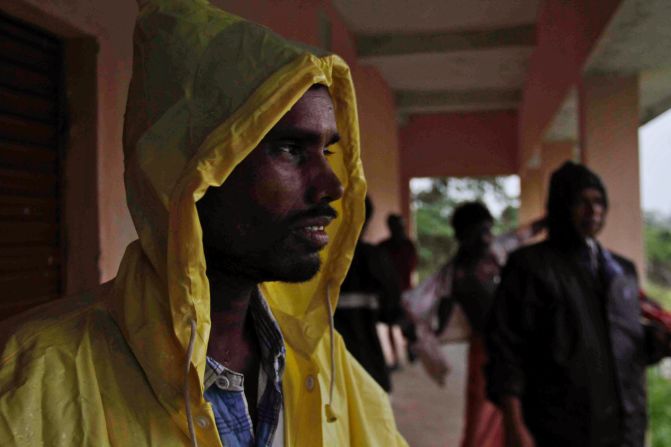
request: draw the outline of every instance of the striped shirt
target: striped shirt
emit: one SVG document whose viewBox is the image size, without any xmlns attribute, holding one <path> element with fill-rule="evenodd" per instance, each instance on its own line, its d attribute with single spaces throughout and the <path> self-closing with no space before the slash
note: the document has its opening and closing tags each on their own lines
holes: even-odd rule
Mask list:
<svg viewBox="0 0 671 447">
<path fill-rule="evenodd" d="M 250 303 L 250 310 L 261 351 L 261 365 L 259 377 L 259 397 L 256 410 L 257 418 L 256 428 L 254 429 L 244 393 L 244 376 L 227 368 L 209 356 L 207 358 L 204 385 L 205 390 L 204 397 L 212 406 L 219 435 L 223 445 L 233 447 L 273 447 L 283 445 L 281 416 L 282 404 L 282 377 L 285 361 L 285 351 L 283 339 L 278 326 L 261 294 L 257 291 Z M 276 433 L 278 438 L 273 442 Z"/>
</svg>

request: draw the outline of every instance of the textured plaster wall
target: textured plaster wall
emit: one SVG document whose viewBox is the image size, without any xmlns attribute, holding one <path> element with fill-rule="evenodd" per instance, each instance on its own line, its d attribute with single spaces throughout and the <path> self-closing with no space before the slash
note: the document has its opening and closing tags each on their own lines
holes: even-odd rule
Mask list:
<svg viewBox="0 0 671 447">
<path fill-rule="evenodd" d="M 96 147 L 99 173 L 97 184 L 89 186 L 98 190 L 99 244 L 99 268 L 101 281 L 106 281 L 115 276 L 121 258 L 127 244 L 137 237 L 126 207 L 123 179 L 123 159 L 121 142 L 125 104 L 132 63 L 132 33 L 137 10 L 136 2 L 132 0 L 54 0 L 47 2 L 36 0 L 0 0 L 0 7 L 9 14 L 65 37 L 91 36 L 97 40 L 99 47 L 97 63 L 98 79 L 97 83 L 98 105 L 97 109 L 98 135 Z M 385 236 L 383 221 L 387 212 L 400 210 L 398 194 L 399 190 L 398 146 L 393 95 L 386 84 L 374 69 L 358 66 L 352 38 L 344 23 L 330 3 L 325 1 L 295 0 L 278 1 L 264 0 L 219 0 L 212 3 L 236 14 L 265 25 L 288 38 L 316 46 L 321 43 L 320 22 L 326 19 L 331 25 L 331 50 L 345 58 L 351 66 L 358 97 L 364 165 L 369 183 L 369 189 L 376 202 L 377 215 L 369 231 L 369 239 L 377 240 Z"/>
</svg>

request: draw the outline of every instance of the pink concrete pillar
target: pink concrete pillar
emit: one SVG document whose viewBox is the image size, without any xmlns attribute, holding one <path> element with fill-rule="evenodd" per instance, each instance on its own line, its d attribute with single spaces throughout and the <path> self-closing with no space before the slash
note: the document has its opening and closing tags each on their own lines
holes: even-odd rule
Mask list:
<svg viewBox="0 0 671 447">
<path fill-rule="evenodd" d="M 543 191 L 546 197 L 550 184 L 550 178 L 553 172 L 567 161 L 570 160 L 575 161 L 576 157 L 576 141 L 553 141 L 551 142 L 545 142 L 541 148 L 541 169 L 543 172 Z"/>
<path fill-rule="evenodd" d="M 553 142 L 544 142 L 541 149 L 541 167 L 543 178 L 543 195 L 545 201 L 549 190 L 549 184 L 552 173 L 557 169 L 565 162 L 569 160 L 576 161 L 576 142 L 572 141 L 557 141 Z"/>
<path fill-rule="evenodd" d="M 525 224 L 535 219 L 544 214 L 545 210 L 545 203 L 543 179 L 544 177 L 541 168 L 527 168 L 521 176 L 520 183 L 521 187 L 520 194 L 520 203 L 519 220 L 521 224 Z"/>
<path fill-rule="evenodd" d="M 407 233 L 413 238 L 415 238 L 415 224 L 411 208 L 410 185 L 410 178 L 402 174 L 401 175 L 399 184 L 400 206 L 400 212 L 406 224 Z"/>
<path fill-rule="evenodd" d="M 520 216 L 520 223 L 525 224 L 545 214 L 546 210 L 545 208 L 549 186 L 549 181 L 553 172 L 566 161 L 575 159 L 575 150 L 576 144 L 572 141 L 558 141 L 556 142 L 546 142 L 541 145 L 540 150 L 540 156 L 538 166 L 533 168 L 527 168 L 521 175 Z"/>
<path fill-rule="evenodd" d="M 607 225 L 600 239 L 604 245 L 634 261 L 641 277 L 645 271 L 643 240 L 643 222 L 640 197 L 639 161 L 638 146 L 639 110 L 639 85 L 637 76 L 623 76 L 602 75 L 584 77 L 579 87 L 580 129 L 580 160 L 601 176 L 607 188 L 610 204 Z"/>
</svg>

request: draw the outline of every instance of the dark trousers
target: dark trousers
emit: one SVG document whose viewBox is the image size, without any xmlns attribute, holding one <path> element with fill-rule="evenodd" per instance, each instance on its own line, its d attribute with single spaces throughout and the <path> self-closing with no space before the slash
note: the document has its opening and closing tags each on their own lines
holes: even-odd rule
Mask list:
<svg viewBox="0 0 671 447">
<path fill-rule="evenodd" d="M 363 308 L 351 308 L 337 309 L 334 316 L 335 327 L 342 336 L 348 350 L 354 357 L 385 391 L 391 392 L 391 383 L 379 338 L 376 331 L 377 313 L 373 309 Z"/>
</svg>

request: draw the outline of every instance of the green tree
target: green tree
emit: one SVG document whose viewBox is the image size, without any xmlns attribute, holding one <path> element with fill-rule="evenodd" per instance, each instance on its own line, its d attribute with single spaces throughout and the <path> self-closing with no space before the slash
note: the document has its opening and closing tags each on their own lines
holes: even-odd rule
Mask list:
<svg viewBox="0 0 671 447">
<path fill-rule="evenodd" d="M 645 212 L 645 219 L 644 234 L 646 257 L 646 261 L 649 280 L 657 285 L 671 289 L 671 217 L 666 217 L 654 212 Z"/>
</svg>

